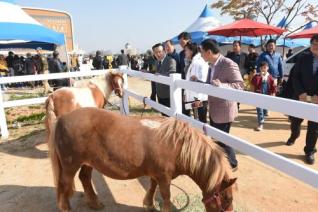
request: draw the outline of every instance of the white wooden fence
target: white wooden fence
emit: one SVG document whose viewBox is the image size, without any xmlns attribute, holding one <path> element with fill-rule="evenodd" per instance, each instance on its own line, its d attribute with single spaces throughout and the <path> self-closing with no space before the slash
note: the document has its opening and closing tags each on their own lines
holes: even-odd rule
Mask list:
<svg viewBox="0 0 318 212">
<path fill-rule="evenodd" d="M 318 106 L 312 104 L 274 97 L 256 94 L 248 92 L 225 88 L 217 88 L 211 85 L 181 80 L 180 75 L 176 74 L 167 77 L 134 71 L 121 67 L 120 71 L 131 76 L 137 77 L 169 85 L 170 91 L 171 107 L 169 108 L 155 102 L 146 97 L 137 94 L 128 90 L 128 85 L 126 79 L 124 87 L 125 89 L 123 100 L 121 106 L 121 113 L 129 115 L 129 110 L 128 97 L 132 97 L 151 106 L 157 110 L 166 114 L 189 122 L 193 126 L 205 131 L 206 134 L 232 147 L 241 152 L 249 155 L 256 159 L 304 182 L 318 189 L 318 172 L 314 170 L 302 165 L 250 143 L 235 136 L 225 133 L 182 114 L 181 111 L 181 88 L 187 89 L 214 96 L 264 108 L 290 115 L 307 119 L 318 122 Z M 0 78 L 0 84 L 4 84 L 17 82 L 34 81 L 49 79 L 57 79 L 75 77 L 99 75 L 105 74 L 108 70 L 75 72 L 30 76 L 24 76 Z M 9 135 L 6 122 L 4 108 L 43 103 L 46 97 L 38 98 L 3 102 L 2 93 L 0 93 L 0 122 L 2 137 L 5 139 Z M 127 79 L 127 75 L 124 76 Z"/>
<path fill-rule="evenodd" d="M 119 70 L 130 76 L 137 77 L 165 84 L 170 86 L 170 93 L 171 107 L 169 108 L 159 104 L 146 97 L 137 94 L 128 90 L 128 85 L 126 84 L 121 108 L 121 112 L 128 115 L 129 112 L 128 97 L 132 97 L 142 102 L 167 115 L 172 116 L 190 123 L 195 127 L 200 129 L 213 138 L 222 142 L 245 154 L 249 155 L 258 160 L 279 170 L 304 182 L 318 189 L 318 172 L 303 165 L 297 163 L 279 155 L 269 151 L 242 139 L 219 130 L 182 114 L 181 105 L 181 88 L 187 89 L 217 97 L 260 107 L 290 115 L 307 119 L 318 122 L 318 106 L 312 104 L 291 100 L 232 89 L 216 87 L 206 84 L 181 80 L 177 74 L 172 74 L 168 77 L 139 72 L 123 68 Z"/>
</svg>

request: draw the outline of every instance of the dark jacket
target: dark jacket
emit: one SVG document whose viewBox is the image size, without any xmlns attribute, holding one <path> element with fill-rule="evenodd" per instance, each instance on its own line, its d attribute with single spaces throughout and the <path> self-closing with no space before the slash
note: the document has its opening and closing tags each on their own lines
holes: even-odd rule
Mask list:
<svg viewBox="0 0 318 212">
<path fill-rule="evenodd" d="M 124 54 L 120 54 L 117 59 L 117 62 L 118 66 L 125 65 L 127 65 L 127 67 L 129 63 L 129 59 L 128 56 Z"/>
<path fill-rule="evenodd" d="M 293 81 L 294 96 L 297 100 L 299 96 L 299 95 L 303 93 L 306 93 L 311 96 L 314 95 L 318 95 L 318 70 L 314 76 L 313 71 L 313 62 L 314 56 L 310 51 L 309 53 L 305 53 L 300 56 L 297 60 L 295 66 L 295 68 L 292 83 Z"/>
<path fill-rule="evenodd" d="M 27 75 L 31 75 L 35 74 L 36 70 L 36 68 L 34 60 L 31 58 L 26 58 L 25 63 L 25 71 Z"/>
<path fill-rule="evenodd" d="M 105 69 L 109 69 L 109 65 L 110 65 L 109 61 L 106 57 L 103 61 L 103 68 Z"/>
<path fill-rule="evenodd" d="M 180 61 L 180 56 L 176 51 L 175 49 L 174 52 L 170 54 L 169 52 L 168 56 L 169 56 L 175 60 L 176 62 L 176 72 L 182 74 L 181 66 Z"/>
<path fill-rule="evenodd" d="M 183 50 L 179 53 L 180 63 L 180 70 L 182 77 L 182 79 L 185 79 L 185 75 L 186 77 L 185 72 L 185 50 Z"/>
<path fill-rule="evenodd" d="M 63 71 L 63 69 L 61 61 L 57 58 L 51 58 L 49 61 L 49 72 L 52 73 L 62 73 Z"/>
<path fill-rule="evenodd" d="M 145 70 L 146 70 L 151 73 L 156 73 L 157 68 L 156 64 L 156 60 L 154 56 L 148 56 L 144 59 L 144 63 L 142 69 Z"/>
<path fill-rule="evenodd" d="M 7 56 L 6 60 L 7 62 L 7 67 L 9 68 L 13 68 L 13 56 Z"/>
<path fill-rule="evenodd" d="M 94 69 L 99 70 L 103 69 L 104 68 L 103 64 L 103 60 L 102 56 L 98 55 L 100 56 L 95 56 L 93 60 L 93 64 L 92 64 L 94 68 Z"/>
<path fill-rule="evenodd" d="M 239 66 L 240 72 L 242 76 L 247 73 L 247 71 L 245 67 L 246 60 L 247 56 L 247 54 L 243 52 L 242 51 L 239 55 L 233 52 L 230 52 L 225 56 L 235 62 Z M 236 60 L 237 57 L 239 57 L 239 61 Z"/>
<path fill-rule="evenodd" d="M 176 71 L 176 63 L 174 59 L 168 56 L 166 56 L 162 62 L 161 66 L 160 67 L 158 65 L 157 70 L 157 73 L 164 76 L 168 76 L 172 73 L 175 73 Z M 159 98 L 170 98 L 170 92 L 169 85 L 165 85 L 160 83 L 156 83 L 156 87 L 157 95 Z M 159 65 L 159 61 L 156 64 Z"/>
<path fill-rule="evenodd" d="M 251 53 L 247 55 L 245 62 L 245 69 L 246 69 L 248 74 L 255 69 L 256 69 L 256 63 L 259 55 L 257 54 L 259 53 L 253 52 L 255 53 Z"/>
</svg>

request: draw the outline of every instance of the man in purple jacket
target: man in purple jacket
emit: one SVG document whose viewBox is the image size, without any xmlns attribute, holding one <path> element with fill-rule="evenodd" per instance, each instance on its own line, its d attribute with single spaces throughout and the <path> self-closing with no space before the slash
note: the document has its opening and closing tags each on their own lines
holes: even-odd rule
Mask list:
<svg viewBox="0 0 318 212">
<path fill-rule="evenodd" d="M 217 45 L 216 41 L 210 39 L 206 39 L 201 44 L 201 55 L 205 61 L 211 63 L 207 79 L 207 83 L 211 84 L 217 87 L 231 88 L 236 89 L 242 90 L 244 85 L 243 86 L 243 81 L 238 65 L 230 59 L 223 56 L 220 52 Z M 238 115 L 238 110 L 236 102 L 211 96 L 209 96 L 208 100 L 209 104 L 209 108 L 210 122 L 211 126 L 223 131 L 229 134 L 231 124 Z M 228 156 L 231 166 L 234 170 L 237 169 L 238 163 L 236 159 L 235 152 L 231 147 L 224 144 L 220 142 L 216 142 L 223 147 Z"/>
</svg>

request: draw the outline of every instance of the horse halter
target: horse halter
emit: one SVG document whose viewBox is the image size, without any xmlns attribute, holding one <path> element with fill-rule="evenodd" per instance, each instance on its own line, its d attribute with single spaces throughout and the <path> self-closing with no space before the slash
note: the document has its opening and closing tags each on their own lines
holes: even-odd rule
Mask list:
<svg viewBox="0 0 318 212">
<path fill-rule="evenodd" d="M 202 202 L 205 204 L 203 205 L 208 205 L 208 204 L 213 202 L 216 203 L 217 207 L 220 212 L 233 212 L 233 210 L 225 210 L 222 206 L 220 195 L 220 192 L 214 192 L 211 197 L 204 199 L 203 197 Z"/>
</svg>

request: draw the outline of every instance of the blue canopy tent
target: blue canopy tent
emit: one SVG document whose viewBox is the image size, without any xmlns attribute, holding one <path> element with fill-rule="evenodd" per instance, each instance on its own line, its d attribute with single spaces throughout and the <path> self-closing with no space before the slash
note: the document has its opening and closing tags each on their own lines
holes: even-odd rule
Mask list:
<svg viewBox="0 0 318 212">
<path fill-rule="evenodd" d="M 52 50 L 58 45 L 62 45 L 65 44 L 64 34 L 56 32 L 42 25 L 35 20 L 23 11 L 19 6 L 6 2 L 0 1 L 0 48 L 33 48 L 42 47 L 43 49 Z"/>
<path fill-rule="evenodd" d="M 216 27 L 220 26 L 220 21 L 213 17 L 213 13 L 211 9 L 207 4 L 195 22 L 190 25 L 185 31 L 190 33 L 192 40 L 192 42 L 199 43 L 200 43 L 205 39 L 209 37 L 207 33 L 207 31 L 211 30 Z M 226 37 L 220 36 L 215 36 L 214 39 L 218 41 L 224 41 Z M 173 44 L 178 44 L 178 35 L 171 39 Z"/>
</svg>

